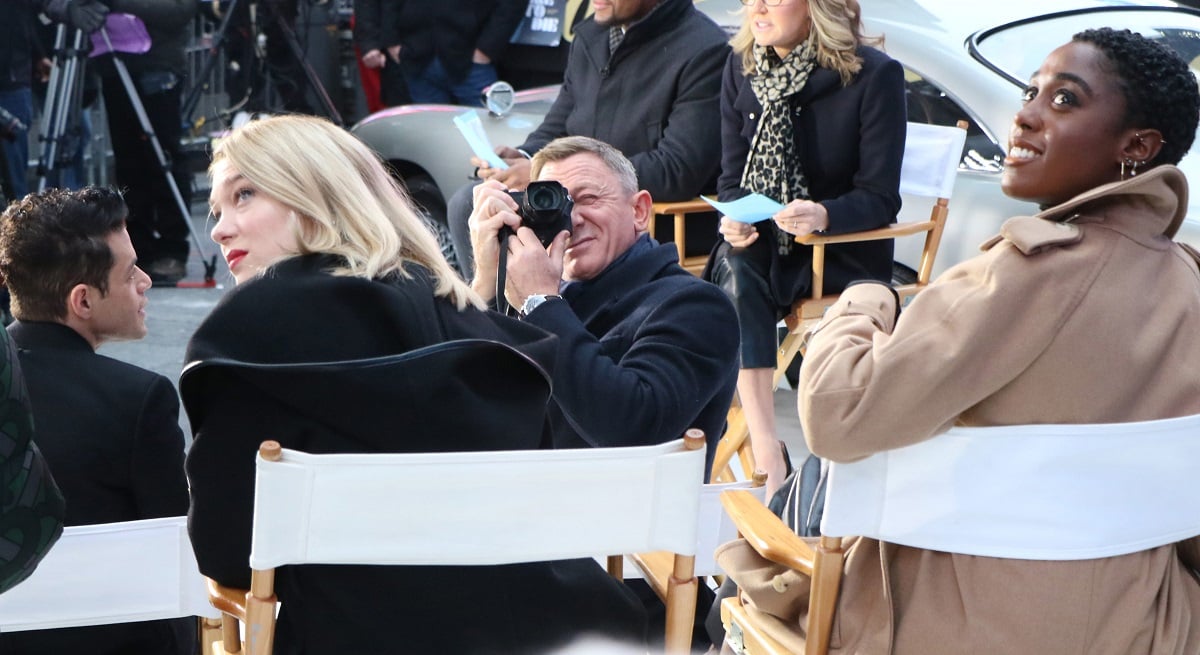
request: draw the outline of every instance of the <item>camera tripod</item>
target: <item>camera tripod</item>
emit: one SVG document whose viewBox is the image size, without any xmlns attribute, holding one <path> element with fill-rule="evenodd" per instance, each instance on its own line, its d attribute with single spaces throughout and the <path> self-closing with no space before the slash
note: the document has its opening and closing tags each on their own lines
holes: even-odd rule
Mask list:
<svg viewBox="0 0 1200 655">
<path fill-rule="evenodd" d="M 219 59 L 221 48 L 225 42 L 229 28 L 241 2 L 246 0 L 229 0 L 220 18 L 220 22 L 205 56 L 205 61 L 197 78 L 196 84 L 190 89 L 182 105 L 182 113 L 185 124 L 194 125 L 192 117 L 199 102 L 201 94 L 209 88 L 208 81 Z M 344 125 L 343 119 L 318 76 L 307 60 L 292 27 L 277 8 L 268 11 L 274 24 L 283 36 L 289 53 L 295 63 L 299 65 L 304 74 L 305 80 L 316 96 L 329 119 L 337 125 Z M 214 0 L 214 7 L 220 7 L 220 0 Z"/>
<path fill-rule="evenodd" d="M 37 168 L 39 192 L 47 188 L 48 178 L 61 170 L 62 161 L 59 152 L 72 129 L 77 130 L 81 118 L 82 82 L 86 64 L 84 45 L 85 34 L 80 30 L 72 29 L 71 46 L 66 48 L 68 26 L 59 24 L 56 31 L 54 56 L 44 108 L 40 139 L 42 146 Z M 98 33 L 113 56 L 113 63 L 143 132 L 147 136 L 191 238 L 195 244 L 204 269 L 203 282 L 178 281 L 174 286 L 198 288 L 215 287 L 216 254 L 209 255 L 192 225 L 190 209 L 184 201 L 167 157 L 155 132 L 124 61 L 117 55 L 106 28 L 101 27 Z"/>
</svg>

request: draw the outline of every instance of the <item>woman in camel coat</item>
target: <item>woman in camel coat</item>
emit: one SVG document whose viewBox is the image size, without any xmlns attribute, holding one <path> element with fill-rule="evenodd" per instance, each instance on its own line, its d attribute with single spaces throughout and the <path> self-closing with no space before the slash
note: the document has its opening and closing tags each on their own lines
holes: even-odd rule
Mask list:
<svg viewBox="0 0 1200 655">
<path fill-rule="evenodd" d="M 849 287 L 811 338 L 801 375 L 798 408 L 812 452 L 835 461 L 849 461 L 928 439 L 954 425 L 1085 424 L 1142 421 L 1200 414 L 1200 271 L 1197 260 L 1171 240 L 1187 211 L 1187 181 L 1174 165 L 1193 143 L 1200 103 L 1196 81 L 1185 63 L 1166 47 L 1127 31 L 1084 31 L 1048 56 L 1023 93 L 1023 106 L 1012 123 L 1002 186 L 1009 196 L 1036 201 L 1044 209 L 1035 216 L 1010 219 L 977 257 L 947 271 L 899 316 L 893 290 L 878 282 Z M 1197 539 L 1118 557 L 1058 562 L 1001 559 L 928 551 L 861 538 L 850 547 L 832 638 L 832 653 L 1086 653 L 1090 655 L 1191 654 L 1200 652 L 1200 584 L 1195 574 Z M 1135 484 L 1148 473 L 1133 472 L 1112 484 Z"/>
</svg>

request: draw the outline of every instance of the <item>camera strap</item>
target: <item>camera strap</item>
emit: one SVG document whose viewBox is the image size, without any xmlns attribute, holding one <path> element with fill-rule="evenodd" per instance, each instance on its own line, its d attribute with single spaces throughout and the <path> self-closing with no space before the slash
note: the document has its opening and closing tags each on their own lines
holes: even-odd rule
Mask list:
<svg viewBox="0 0 1200 655">
<path fill-rule="evenodd" d="M 496 277 L 496 307 L 499 312 L 508 316 L 510 307 L 505 295 L 507 268 L 508 239 L 515 233 L 507 226 L 503 226 L 498 233 L 498 237 L 500 244 Z"/>
</svg>

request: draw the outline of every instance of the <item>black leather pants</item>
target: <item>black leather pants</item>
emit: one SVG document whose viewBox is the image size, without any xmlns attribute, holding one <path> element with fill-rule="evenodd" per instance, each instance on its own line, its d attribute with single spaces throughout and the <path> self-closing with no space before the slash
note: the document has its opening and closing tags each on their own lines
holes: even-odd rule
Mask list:
<svg viewBox="0 0 1200 655">
<path fill-rule="evenodd" d="M 773 239 L 761 238 L 746 248 L 733 248 L 725 241 L 715 249 L 710 267 L 710 279 L 724 290 L 735 306 L 741 331 L 741 368 L 774 368 L 777 361 L 778 334 L 776 326 L 786 308 L 780 308 L 772 293 L 770 281 L 770 269 L 772 258 Z"/>
</svg>

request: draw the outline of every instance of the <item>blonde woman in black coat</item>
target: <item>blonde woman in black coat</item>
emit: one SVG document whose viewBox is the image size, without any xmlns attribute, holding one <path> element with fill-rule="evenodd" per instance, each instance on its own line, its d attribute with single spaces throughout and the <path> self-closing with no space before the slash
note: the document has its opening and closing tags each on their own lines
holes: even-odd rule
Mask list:
<svg viewBox="0 0 1200 655">
<path fill-rule="evenodd" d="M 186 463 L 192 494 L 189 529 L 201 572 L 227 586 L 248 587 L 255 450 L 265 437 L 308 452 L 400 452 L 535 449 L 547 444 L 543 431 L 555 343 L 546 332 L 482 309 L 482 302 L 443 260 L 435 240 L 375 154 L 347 132 L 315 117 L 287 116 L 253 122 L 216 145 L 211 169 L 214 236 L 237 283 L 196 331 L 190 343 L 180 389 L 196 437 Z M 277 571 L 276 588 L 281 604 L 275 653 L 538 652 L 592 631 L 639 643 L 644 637 L 644 615 L 635 598 L 591 559 L 491 567 L 291 566 Z M 515 347 L 522 355 L 483 361 L 415 357 L 450 341 L 485 338 Z M 371 521 L 370 506 L 348 506 L 346 510 Z"/>
<path fill-rule="evenodd" d="M 719 230 L 724 240 L 714 250 L 704 276 L 725 288 L 737 310 L 743 339 L 737 392 L 747 420 L 756 465 L 768 473 L 768 494 L 781 485 L 786 468 L 777 439 L 772 394 L 772 376 L 776 360 L 776 324 L 794 300 L 808 293 L 811 282 L 811 248 L 793 243 L 793 237 L 814 232 L 849 233 L 893 223 L 901 203 L 898 189 L 906 126 L 903 69 L 862 35 L 861 13 L 856 0 L 743 0 L 745 15 L 724 72 L 722 91 L 722 169 L 718 184 L 720 200 L 730 201 L 751 193 L 761 193 L 785 205 L 771 220 L 750 225 L 723 216 Z M 855 278 L 891 279 L 892 243 L 831 245 L 827 252 L 825 292 L 837 292 Z"/>
</svg>

